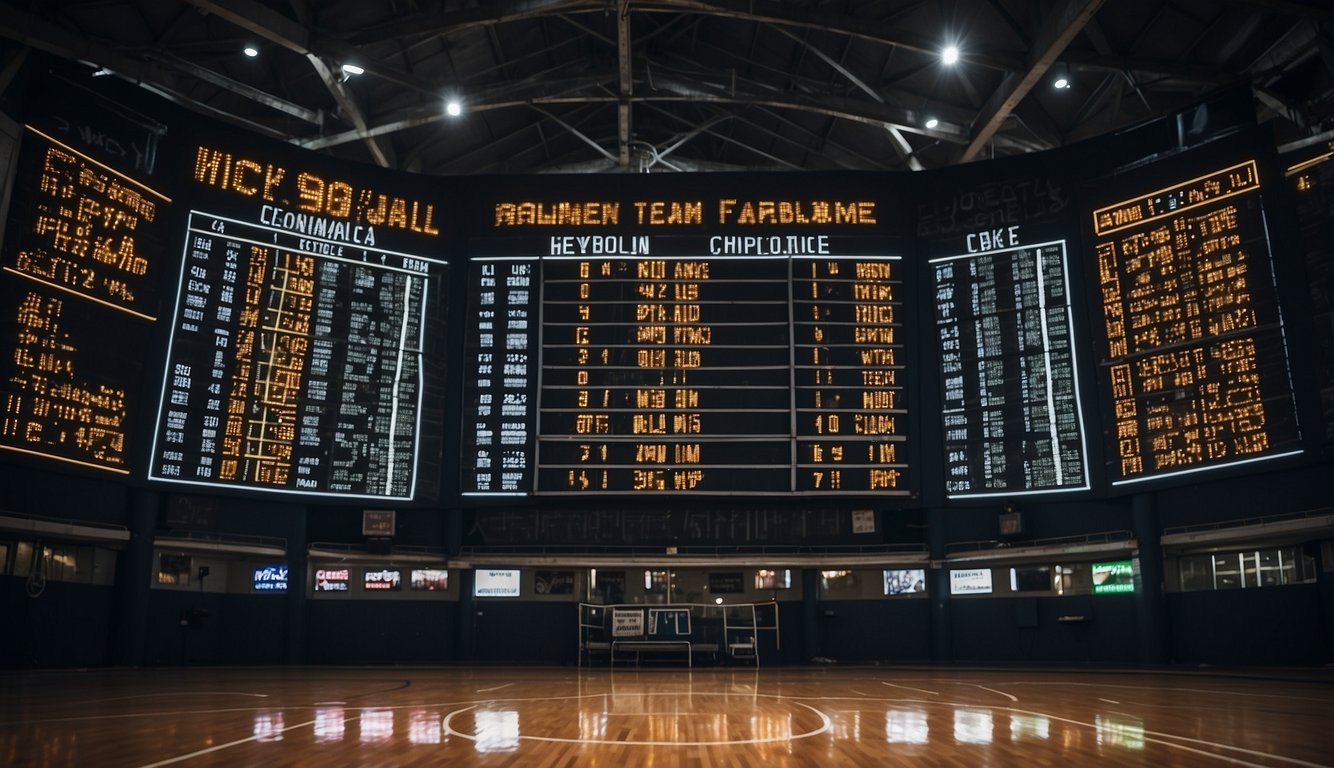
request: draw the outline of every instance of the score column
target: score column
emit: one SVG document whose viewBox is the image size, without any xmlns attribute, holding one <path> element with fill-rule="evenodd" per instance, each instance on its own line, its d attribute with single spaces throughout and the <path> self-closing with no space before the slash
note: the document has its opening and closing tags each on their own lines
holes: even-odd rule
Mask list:
<svg viewBox="0 0 1334 768">
<path fill-rule="evenodd" d="M 975 496 L 1085 489 L 1089 487 L 1067 291 L 1065 241 L 1046 243 L 932 259 L 935 284 L 935 313 L 940 334 L 946 488 L 948 497 Z"/>
<path fill-rule="evenodd" d="M 518 495 L 533 492 L 535 459 L 537 361 L 539 262 L 536 258 L 477 258 L 471 262 L 468 281 L 469 321 L 465 355 L 463 454 L 466 469 L 462 478 L 464 495 Z"/>
<path fill-rule="evenodd" d="M 427 322 L 430 287 L 445 264 L 428 258 L 317 238 L 192 210 L 163 385 L 150 479 L 191 484 L 387 500 L 412 500 L 416 492 L 422 419 L 424 337 L 437 331 Z"/>
<path fill-rule="evenodd" d="M 905 447 L 907 420 L 901 314 L 900 258 L 831 256 L 793 259 L 794 381 L 796 432 L 796 492 L 908 495 Z"/>
</svg>

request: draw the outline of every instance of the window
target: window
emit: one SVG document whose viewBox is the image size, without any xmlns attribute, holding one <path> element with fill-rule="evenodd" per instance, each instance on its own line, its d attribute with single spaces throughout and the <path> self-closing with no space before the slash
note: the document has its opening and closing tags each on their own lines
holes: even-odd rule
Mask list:
<svg viewBox="0 0 1334 768">
<path fill-rule="evenodd" d="M 1194 591 L 1278 586 L 1313 582 L 1316 577 L 1314 558 L 1305 554 L 1300 547 L 1280 547 L 1221 553 L 1182 556 L 1178 561 L 1179 583 L 1182 591 Z"/>
</svg>

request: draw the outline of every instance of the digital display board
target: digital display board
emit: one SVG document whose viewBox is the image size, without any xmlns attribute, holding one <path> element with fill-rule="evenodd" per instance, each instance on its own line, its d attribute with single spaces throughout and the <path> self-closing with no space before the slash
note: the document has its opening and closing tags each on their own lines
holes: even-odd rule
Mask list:
<svg viewBox="0 0 1334 768">
<path fill-rule="evenodd" d="M 163 373 L 149 479 L 172 483 L 360 499 L 412 501 L 424 476 L 434 487 L 434 472 L 422 472 L 424 413 L 441 404 L 425 400 L 429 388 L 426 350 L 443 332 L 445 262 L 429 253 L 438 230 L 434 204 L 376 190 L 295 166 L 275 163 L 198 144 L 190 177 L 198 192 L 192 199 L 214 208 L 190 210 Z M 408 253 L 389 246 L 399 241 L 423 247 Z"/>
<path fill-rule="evenodd" d="M 252 583 L 254 591 L 265 592 L 286 592 L 289 584 L 289 571 L 287 566 L 282 564 L 275 564 L 256 567 L 253 571 Z"/>
<path fill-rule="evenodd" d="M 1134 591 L 1134 575 L 1133 560 L 1120 561 L 1092 564 L 1091 569 L 1094 594 L 1127 593 Z"/>
<path fill-rule="evenodd" d="M 1016 224 L 980 239 L 971 234 L 967 240 L 971 252 L 931 259 L 942 387 L 942 425 L 947 497 L 1007 495 L 1090 489 L 1080 393 L 1076 378 L 1076 348 L 1073 342 L 1066 241 L 1021 245 Z"/>
<path fill-rule="evenodd" d="M 992 590 L 992 573 L 990 569 L 969 569 L 949 570 L 951 595 L 972 594 L 990 594 Z"/>
<path fill-rule="evenodd" d="M 520 597 L 521 571 L 513 569 L 478 569 L 475 573 L 474 589 L 473 593 L 475 597 Z"/>
<path fill-rule="evenodd" d="M 382 569 L 378 570 L 368 570 L 363 573 L 363 590 L 368 591 L 399 591 L 401 587 L 401 571 L 396 569 Z"/>
<path fill-rule="evenodd" d="M 1104 418 L 1111 483 L 1117 485 L 1299 453 L 1300 443 L 1260 191 L 1260 173 L 1257 161 L 1250 160 L 1208 171 L 1158 189 L 1097 207 L 1092 214 L 1097 277 L 1105 326 L 1104 383 L 1109 396 Z"/>
<path fill-rule="evenodd" d="M 530 254 L 475 257 L 469 277 L 470 321 L 465 357 L 464 494 L 908 494 L 902 266 L 898 256 L 845 253 L 838 238 L 819 236 L 765 238 L 610 236 L 518 241 Z"/>
<path fill-rule="evenodd" d="M 314 586 L 314 592 L 349 592 L 350 578 L 349 568 L 338 568 L 336 569 L 317 569 L 315 573 Z"/>
<path fill-rule="evenodd" d="M 136 409 L 142 357 L 131 353 L 156 317 L 161 251 L 170 199 L 162 192 L 31 125 L 25 129 L 17 166 L 2 263 L 0 334 L 0 448 L 122 474 L 131 472 L 130 433 Z"/>
</svg>

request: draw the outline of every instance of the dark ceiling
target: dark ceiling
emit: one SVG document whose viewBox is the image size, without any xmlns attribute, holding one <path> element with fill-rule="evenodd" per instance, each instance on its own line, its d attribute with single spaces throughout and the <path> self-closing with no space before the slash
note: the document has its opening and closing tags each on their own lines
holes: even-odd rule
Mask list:
<svg viewBox="0 0 1334 768">
<path fill-rule="evenodd" d="M 0 0 L 0 89 L 35 49 L 90 63 L 195 109 L 303 146 L 378 164 L 432 174 L 797 169 L 923 169 L 1059 146 L 1187 106 L 1218 88 L 1250 86 L 1261 120 L 1272 121 L 1281 143 L 1334 137 L 1334 4 L 1326 0 L 1069 0 L 504 0 L 500 2 L 409 0 L 137 0 Z M 942 64 L 940 51 L 953 41 L 961 53 L 957 65 Z M 445 114 L 448 99 L 461 102 L 459 117 Z M 1070 88 L 1052 87 L 1061 73 L 1069 73 Z M 343 64 L 362 66 L 363 74 L 346 75 Z"/>
</svg>

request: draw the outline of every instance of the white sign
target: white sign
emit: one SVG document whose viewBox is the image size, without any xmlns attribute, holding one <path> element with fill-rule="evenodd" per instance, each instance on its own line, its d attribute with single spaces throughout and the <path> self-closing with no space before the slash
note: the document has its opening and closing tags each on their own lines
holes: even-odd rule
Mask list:
<svg viewBox="0 0 1334 768">
<path fill-rule="evenodd" d="M 520 597 L 520 570 L 490 570 L 478 569 L 475 574 L 474 597 Z"/>
<path fill-rule="evenodd" d="M 644 614 L 642 610 L 636 609 L 613 609 L 612 618 L 612 637 L 636 637 L 644 635 Z"/>
<path fill-rule="evenodd" d="M 952 595 L 967 594 L 987 594 L 992 592 L 992 571 L 988 569 L 950 570 L 950 590 Z"/>
</svg>

